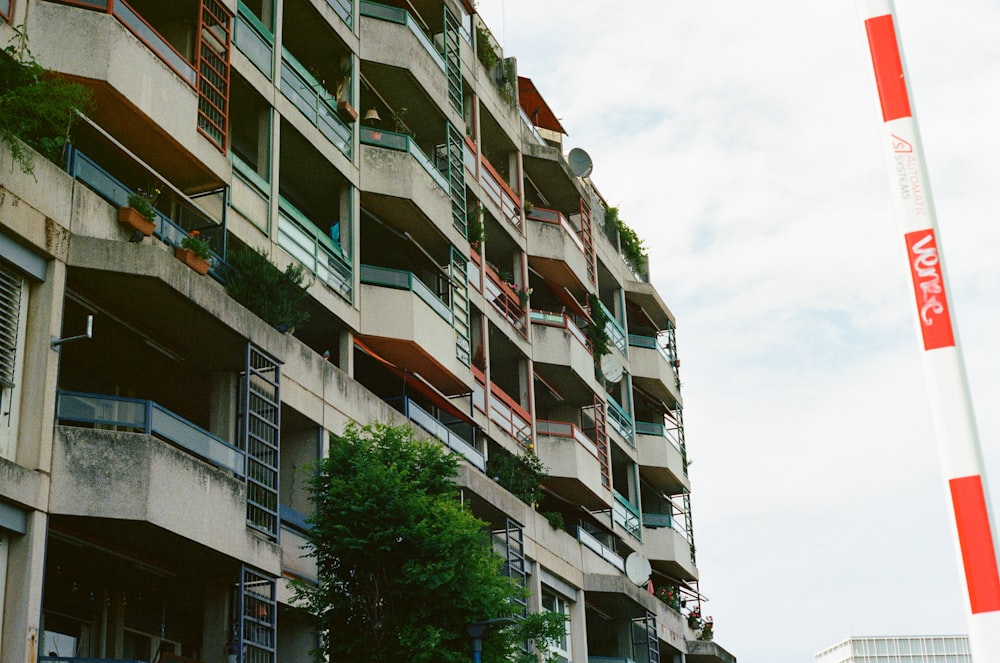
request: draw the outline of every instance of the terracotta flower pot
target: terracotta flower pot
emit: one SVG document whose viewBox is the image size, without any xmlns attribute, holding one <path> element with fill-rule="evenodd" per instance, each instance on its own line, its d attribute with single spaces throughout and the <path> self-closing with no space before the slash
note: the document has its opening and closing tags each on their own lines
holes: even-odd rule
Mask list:
<svg viewBox="0 0 1000 663">
<path fill-rule="evenodd" d="M 348 101 L 339 101 L 337 107 L 337 111 L 340 118 L 346 123 L 353 123 L 357 121 L 358 113 Z"/>
<path fill-rule="evenodd" d="M 151 236 L 155 230 L 156 226 L 155 222 L 151 221 L 134 208 L 130 207 L 118 207 L 118 219 L 119 223 L 126 225 L 145 236 Z"/>
<path fill-rule="evenodd" d="M 207 274 L 210 268 L 210 263 L 206 260 L 199 257 L 191 250 L 179 247 L 175 247 L 175 256 L 199 274 L 202 275 Z"/>
</svg>

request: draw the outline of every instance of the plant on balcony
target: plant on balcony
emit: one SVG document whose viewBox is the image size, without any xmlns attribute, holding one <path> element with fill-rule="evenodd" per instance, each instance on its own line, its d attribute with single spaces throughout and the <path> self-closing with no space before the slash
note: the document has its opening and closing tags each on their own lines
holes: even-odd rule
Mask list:
<svg viewBox="0 0 1000 663">
<path fill-rule="evenodd" d="M 679 611 L 681 607 L 681 601 L 679 589 L 676 585 L 667 584 L 657 589 L 655 593 L 656 597 L 671 608 Z"/>
<path fill-rule="evenodd" d="M 476 53 L 479 60 L 488 71 L 492 72 L 500 59 L 498 54 L 493 46 L 489 31 L 482 26 L 477 26 L 476 33 Z"/>
<path fill-rule="evenodd" d="M 528 305 L 530 297 L 533 292 L 533 288 L 524 288 L 518 287 L 516 290 L 517 298 L 518 296 L 519 303 L 522 309 L 526 309 Z"/>
<path fill-rule="evenodd" d="M 309 519 L 309 554 L 317 565 L 317 582 L 295 583 L 296 603 L 313 616 L 322 639 L 314 659 L 371 662 L 464 663 L 469 660 L 468 624 L 513 615 L 517 609 L 514 599 L 526 596 L 526 590 L 502 572 L 503 561 L 494 550 L 485 522 L 478 519 L 457 499 L 458 458 L 438 444 L 417 439 L 410 427 L 375 424 L 363 427 L 349 426 L 341 437 L 332 437 L 328 457 L 318 462 L 309 486 L 315 512 Z M 534 638 L 541 653 L 565 635 L 565 615 L 545 612 L 497 626 L 483 641 L 483 661 L 491 663 L 539 663 L 546 655 L 522 653 L 524 641 Z"/>
<path fill-rule="evenodd" d="M 192 230 L 181 242 L 181 247 L 192 252 L 195 256 L 204 260 L 208 260 L 211 256 L 211 250 L 209 241 L 203 238 L 199 230 Z"/>
<path fill-rule="evenodd" d="M 416 140 L 416 135 L 405 122 L 405 118 L 408 111 L 407 107 L 402 107 L 397 111 L 393 111 L 392 116 L 394 124 L 394 131 L 407 136 L 412 140 Z"/>
<path fill-rule="evenodd" d="M 226 292 L 265 321 L 281 331 L 290 332 L 309 321 L 309 313 L 305 308 L 305 301 L 308 296 L 307 290 L 311 283 L 305 284 L 305 269 L 299 264 L 289 264 L 283 272 L 263 253 L 251 247 L 247 246 L 229 256 L 231 270 L 226 280 Z"/>
<path fill-rule="evenodd" d="M 486 238 L 486 234 L 484 226 L 482 222 L 482 216 L 484 207 L 481 203 L 480 205 L 470 207 L 467 211 L 467 236 L 470 243 L 477 251 Z"/>
<path fill-rule="evenodd" d="M 705 618 L 700 634 L 698 634 L 697 639 L 703 641 L 712 641 L 714 637 L 714 625 L 712 616 L 709 616 Z"/>
<path fill-rule="evenodd" d="M 118 222 L 131 228 L 134 232 L 131 241 L 140 242 L 142 237 L 152 235 L 156 228 L 156 214 L 155 205 L 157 198 L 161 191 L 155 183 L 145 188 L 139 187 L 136 191 L 129 194 L 127 201 L 127 205 L 118 209 Z"/>
<path fill-rule="evenodd" d="M 546 511 L 541 513 L 541 515 L 546 518 L 552 528 L 558 530 L 562 530 L 566 529 L 565 519 L 562 513 L 557 511 Z"/>
<path fill-rule="evenodd" d="M 592 293 L 587 296 L 591 320 L 587 327 L 586 332 L 591 345 L 595 362 L 610 352 L 611 340 L 607 330 L 610 319 L 606 314 L 597 295 Z"/>
<path fill-rule="evenodd" d="M 161 191 L 157 185 L 153 184 L 146 188 L 138 187 L 135 192 L 129 194 L 128 199 L 128 207 L 134 209 L 151 222 L 155 222 L 156 218 L 156 212 L 155 207 L 156 201 Z"/>
<path fill-rule="evenodd" d="M 609 225 L 616 230 L 619 238 L 622 255 L 637 273 L 644 268 L 647 258 L 647 251 L 642 240 L 635 231 L 620 219 L 618 207 L 608 207 L 605 213 L 605 226 Z"/>
<path fill-rule="evenodd" d="M 64 148 L 69 141 L 70 131 L 78 116 L 78 111 L 84 111 L 91 105 L 92 99 L 89 90 L 83 86 L 52 75 L 37 63 L 27 46 L 28 39 L 23 26 L 17 26 L 11 43 L 0 52 L 0 142 L 7 144 L 14 162 L 24 174 L 33 174 L 34 156 L 28 146 L 54 162 L 59 163 Z"/>
<path fill-rule="evenodd" d="M 502 451 L 491 455 L 486 466 L 487 474 L 503 487 L 527 504 L 533 507 L 540 501 L 543 495 L 541 484 L 546 475 L 546 468 L 536 454 L 529 452 L 522 454 L 512 454 Z"/>
<path fill-rule="evenodd" d="M 688 625 L 691 629 L 696 630 L 703 628 L 703 622 L 701 616 L 700 605 L 695 605 L 690 611 L 687 616 Z"/>
</svg>

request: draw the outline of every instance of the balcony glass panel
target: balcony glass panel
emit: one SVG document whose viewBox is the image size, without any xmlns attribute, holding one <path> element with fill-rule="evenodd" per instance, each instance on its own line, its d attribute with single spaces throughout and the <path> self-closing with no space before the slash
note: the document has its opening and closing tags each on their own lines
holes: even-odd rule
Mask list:
<svg viewBox="0 0 1000 663">
<path fill-rule="evenodd" d="M 246 6 L 240 3 L 236 20 L 234 40 L 237 47 L 270 80 L 272 76 L 273 62 L 272 58 L 273 46 L 273 35 Z"/>
<path fill-rule="evenodd" d="M 608 323 L 606 326 L 606 330 L 614 346 L 620 351 L 623 356 L 627 356 L 627 339 L 624 328 L 613 313 L 601 302 L 599 302 L 602 309 L 608 319 Z"/>
<path fill-rule="evenodd" d="M 326 0 L 326 2 L 344 22 L 348 27 L 353 27 L 353 0 Z"/>
<path fill-rule="evenodd" d="M 449 324 L 453 324 L 453 315 L 450 307 L 434 294 L 426 284 L 410 272 L 368 265 L 360 265 L 360 277 L 362 283 L 411 291 L 421 299 L 444 320 Z"/>
<path fill-rule="evenodd" d="M 527 334 L 525 314 L 517 294 L 508 284 L 504 283 L 492 268 L 487 265 L 486 270 L 485 296 L 492 304 L 523 337 Z"/>
<path fill-rule="evenodd" d="M 360 14 L 364 16 L 400 24 L 407 26 L 442 71 L 447 71 L 444 59 L 431 40 L 406 10 L 377 3 L 366 0 L 362 0 L 360 7 Z"/>
<path fill-rule="evenodd" d="M 331 239 L 293 205 L 284 198 L 280 198 L 278 226 L 278 244 L 307 269 L 349 301 L 352 296 L 352 265 L 340 246 Z"/>
<path fill-rule="evenodd" d="M 501 215 L 520 231 L 522 229 L 521 222 L 519 197 L 502 178 L 489 161 L 485 157 L 481 159 L 480 182 L 486 194 L 501 211 Z"/>
<path fill-rule="evenodd" d="M 413 401 L 408 398 L 404 400 L 405 406 L 405 414 L 415 423 L 456 452 L 462 455 L 481 471 L 485 471 L 485 459 L 483 454 L 470 443 L 457 434 Z"/>
<path fill-rule="evenodd" d="M 336 102 L 326 89 L 284 48 L 281 66 L 281 91 L 312 124 L 345 156 L 350 160 L 352 153 L 352 130 L 336 114 Z"/>
<path fill-rule="evenodd" d="M 527 446 L 532 441 L 532 434 L 530 421 L 532 416 L 499 387 L 491 381 L 489 397 L 489 413 L 491 420 L 521 443 Z"/>
<path fill-rule="evenodd" d="M 577 538 L 582 544 L 596 553 L 614 566 L 620 571 L 624 572 L 625 568 L 623 558 L 608 547 L 595 537 L 581 527 L 577 526 Z"/>
<path fill-rule="evenodd" d="M 536 431 L 538 435 L 572 438 L 591 454 L 596 458 L 599 458 L 598 448 L 588 436 L 574 424 L 568 422 L 564 422 L 541 420 L 536 420 Z"/>
<path fill-rule="evenodd" d="M 566 314 L 549 312 L 536 310 L 532 310 L 530 314 L 530 318 L 533 324 L 539 324 L 564 328 L 586 348 L 590 351 L 590 343 L 588 338 L 570 317 Z"/>
<path fill-rule="evenodd" d="M 630 346 L 638 347 L 656 350 L 660 355 L 670 366 L 673 371 L 674 360 L 670 355 L 669 348 L 662 346 L 656 337 L 652 337 L 632 334 L 628 334 L 628 341 Z"/>
<path fill-rule="evenodd" d="M 633 447 L 635 446 L 633 432 L 633 426 L 631 418 L 617 402 L 610 396 L 607 400 L 608 420 L 616 431 Z"/>
<path fill-rule="evenodd" d="M 534 125 L 531 122 L 524 110 L 519 106 L 518 108 L 523 126 L 528 129 L 531 136 L 536 143 L 542 146 L 547 146 L 547 144 L 541 136 Z"/>
<path fill-rule="evenodd" d="M 672 446 L 679 452 L 683 453 L 677 433 L 677 428 L 669 428 L 661 423 L 653 423 L 636 421 L 634 425 L 635 433 L 639 434 L 663 437 L 667 439 Z"/>
<path fill-rule="evenodd" d="M 622 527 L 631 535 L 637 539 L 641 540 L 641 522 L 638 508 L 617 492 L 615 490 L 614 495 L 615 502 L 613 510 L 613 514 L 614 522 Z"/>
<path fill-rule="evenodd" d="M 360 134 L 360 141 L 365 144 L 398 151 L 409 152 L 432 178 L 446 193 L 450 193 L 450 187 L 446 178 L 433 164 L 416 143 L 408 136 L 404 134 L 385 130 L 378 130 L 368 127 L 361 127 Z"/>
<path fill-rule="evenodd" d="M 58 395 L 56 414 L 57 421 L 129 428 L 147 434 L 153 434 L 239 476 L 244 475 L 244 452 L 220 438 L 151 401 L 93 394 L 60 391 Z"/>
</svg>

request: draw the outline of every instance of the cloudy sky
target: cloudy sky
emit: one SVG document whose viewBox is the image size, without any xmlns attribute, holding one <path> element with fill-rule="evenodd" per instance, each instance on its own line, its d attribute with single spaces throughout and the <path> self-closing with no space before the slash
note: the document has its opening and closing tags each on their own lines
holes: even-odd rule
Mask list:
<svg viewBox="0 0 1000 663">
<path fill-rule="evenodd" d="M 807 1 L 638 0 L 627 4 L 592 0 L 503 0 L 481 0 L 479 10 L 564 122 L 569 147 L 584 147 L 594 160 L 593 181 L 651 248 L 653 281 L 677 316 L 701 587 L 716 623 L 717 641 L 746 663 L 809 663 L 815 653 L 851 635 L 966 633 L 965 606 L 924 386 L 902 239 L 892 212 L 870 64 L 855 3 Z M 939 217 L 940 234 L 989 477 L 1000 495 L 1000 274 L 1000 161 L 996 157 L 1000 143 L 1000 4 L 986 0 L 898 0 L 897 13 Z"/>
</svg>

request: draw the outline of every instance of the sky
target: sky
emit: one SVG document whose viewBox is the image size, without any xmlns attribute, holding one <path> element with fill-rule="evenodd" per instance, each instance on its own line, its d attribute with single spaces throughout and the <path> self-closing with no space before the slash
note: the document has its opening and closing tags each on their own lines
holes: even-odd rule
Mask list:
<svg viewBox="0 0 1000 663">
<path fill-rule="evenodd" d="M 904 243 L 893 215 L 871 67 L 858 10 L 852 1 L 639 0 L 623 4 L 592 0 L 503 0 L 480 0 L 479 12 L 518 62 L 518 73 L 531 78 L 567 129 L 564 148 L 582 147 L 593 157 L 593 183 L 650 248 L 652 280 L 676 316 L 701 591 L 709 599 L 702 612 L 715 618 L 716 641 L 744 663 L 810 663 L 817 652 L 853 635 L 966 633 L 966 606 L 924 383 Z M 939 242 L 951 287 L 951 306 L 968 372 L 989 481 L 1000 483 L 1000 357 L 993 347 L 1000 338 L 1000 161 L 996 157 L 1000 143 L 1000 4 L 983 0 L 898 0 L 897 17 L 939 221 Z"/>
</svg>

